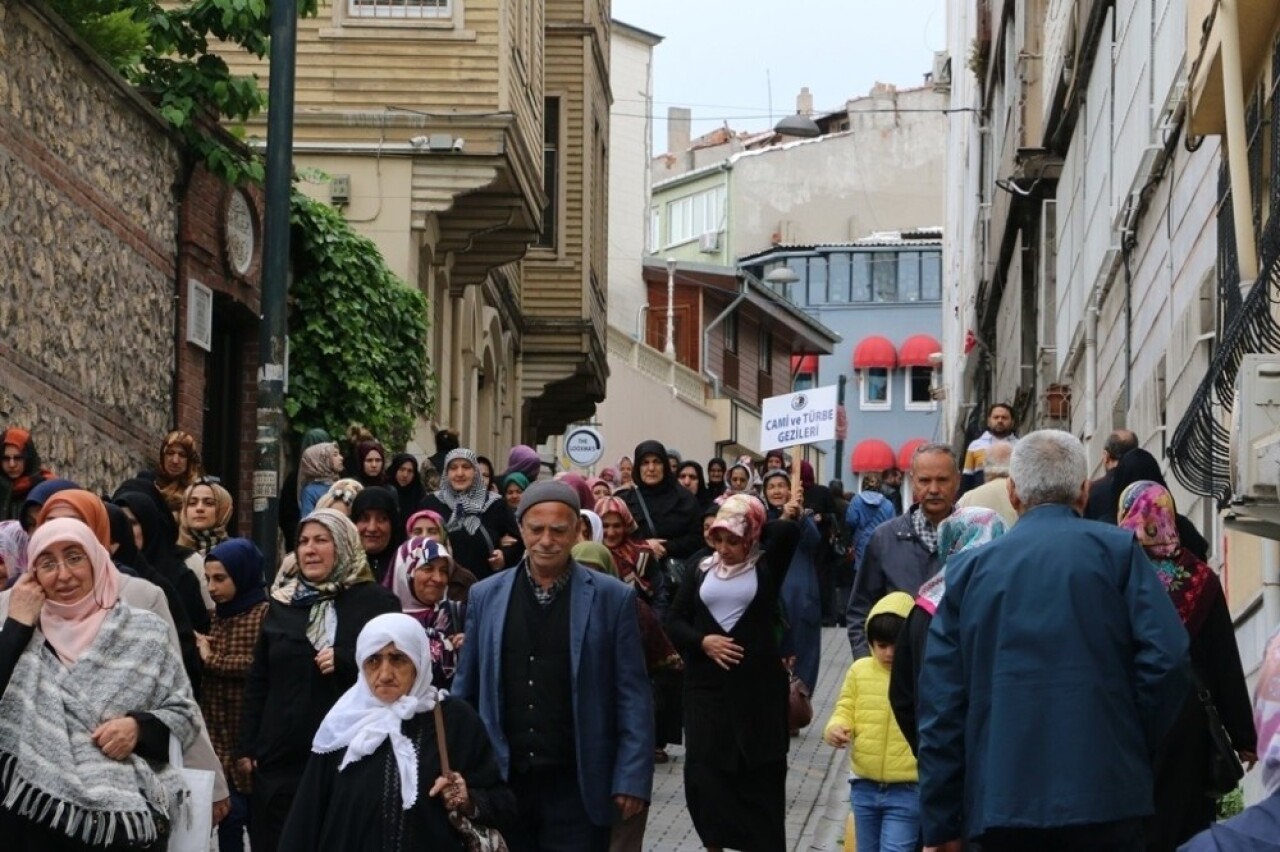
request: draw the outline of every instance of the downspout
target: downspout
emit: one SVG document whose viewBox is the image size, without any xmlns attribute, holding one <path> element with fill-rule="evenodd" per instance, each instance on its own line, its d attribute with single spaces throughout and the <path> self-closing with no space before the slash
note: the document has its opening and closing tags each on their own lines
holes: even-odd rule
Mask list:
<svg viewBox="0 0 1280 852">
<path fill-rule="evenodd" d="M 1097 336 L 1099 317 L 1099 309 L 1096 289 L 1091 295 L 1086 315 L 1085 332 L 1085 364 L 1084 441 L 1087 445 L 1097 431 Z"/>
<path fill-rule="evenodd" d="M 737 296 L 726 308 L 704 327 L 702 338 L 702 353 L 703 374 L 711 381 L 713 390 L 713 399 L 721 396 L 721 378 L 709 368 L 709 333 L 730 316 L 747 296 L 749 288 L 748 280 L 744 277 L 740 277 L 740 288 Z"/>
</svg>

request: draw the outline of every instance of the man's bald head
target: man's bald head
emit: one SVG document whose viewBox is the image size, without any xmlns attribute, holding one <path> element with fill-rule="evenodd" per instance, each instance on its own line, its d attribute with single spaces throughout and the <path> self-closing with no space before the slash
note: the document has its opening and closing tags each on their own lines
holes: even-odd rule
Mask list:
<svg viewBox="0 0 1280 852">
<path fill-rule="evenodd" d="M 1138 442 L 1135 433 L 1126 429 L 1120 429 L 1111 433 L 1104 445 L 1104 466 L 1106 470 L 1112 470 L 1124 455 L 1137 448 Z"/>
<path fill-rule="evenodd" d="M 986 450 L 983 467 L 984 481 L 1005 477 L 1009 476 L 1009 468 L 1010 460 L 1013 450 L 1013 443 L 1006 441 L 993 441 Z"/>
</svg>

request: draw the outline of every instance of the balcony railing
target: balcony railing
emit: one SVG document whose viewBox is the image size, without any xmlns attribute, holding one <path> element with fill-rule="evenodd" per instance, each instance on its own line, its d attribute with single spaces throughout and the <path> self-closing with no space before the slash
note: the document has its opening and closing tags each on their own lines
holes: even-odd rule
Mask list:
<svg viewBox="0 0 1280 852">
<path fill-rule="evenodd" d="M 677 395 L 697 405 L 705 405 L 707 382 L 699 373 L 669 358 L 659 351 L 633 338 L 624 331 L 610 325 L 608 337 L 609 355 L 626 363 L 644 375 L 675 390 Z"/>
</svg>

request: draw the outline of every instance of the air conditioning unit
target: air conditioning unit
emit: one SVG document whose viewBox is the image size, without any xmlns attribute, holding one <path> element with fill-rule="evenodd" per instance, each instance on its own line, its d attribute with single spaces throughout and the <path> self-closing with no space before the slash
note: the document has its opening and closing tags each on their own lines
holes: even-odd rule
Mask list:
<svg viewBox="0 0 1280 852">
<path fill-rule="evenodd" d="M 952 78 L 951 59 L 950 54 L 945 51 L 936 51 L 934 55 L 931 77 L 933 89 L 938 92 L 950 92 Z"/>
<path fill-rule="evenodd" d="M 719 252 L 720 248 L 719 235 L 719 231 L 712 231 L 702 234 L 699 240 L 699 252 L 707 254 L 714 254 Z"/>
<path fill-rule="evenodd" d="M 1237 378 L 1237 391 L 1232 417 L 1230 465 L 1234 498 L 1246 503 L 1259 502 L 1275 504 L 1280 496 L 1280 355 L 1249 354 L 1244 356 Z"/>
</svg>

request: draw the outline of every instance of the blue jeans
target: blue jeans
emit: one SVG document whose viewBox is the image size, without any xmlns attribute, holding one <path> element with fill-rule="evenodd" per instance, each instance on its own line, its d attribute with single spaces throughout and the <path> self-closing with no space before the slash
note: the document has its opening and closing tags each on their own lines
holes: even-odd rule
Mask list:
<svg viewBox="0 0 1280 852">
<path fill-rule="evenodd" d="M 864 779 L 853 779 L 851 783 L 850 799 L 855 825 L 858 852 L 912 852 L 917 848 L 920 814 L 918 788 L 915 782 L 885 784 Z"/>
</svg>

